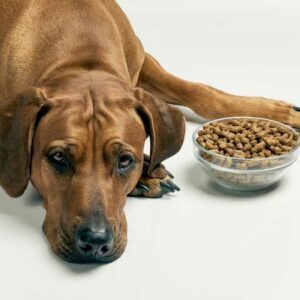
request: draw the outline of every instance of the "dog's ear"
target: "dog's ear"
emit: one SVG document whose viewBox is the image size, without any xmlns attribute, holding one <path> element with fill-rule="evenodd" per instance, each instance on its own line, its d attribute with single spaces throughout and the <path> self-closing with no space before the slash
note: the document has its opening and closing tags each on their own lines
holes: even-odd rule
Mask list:
<svg viewBox="0 0 300 300">
<path fill-rule="evenodd" d="M 18 197 L 22 195 L 28 184 L 30 177 L 30 167 L 32 142 L 35 128 L 37 122 L 46 111 L 48 111 L 50 106 L 46 102 L 45 95 L 41 89 L 33 89 L 33 87 L 10 101 L 1 105 L 0 110 L 0 184 L 5 191 L 12 197 Z"/>
<path fill-rule="evenodd" d="M 141 89 L 136 89 L 135 95 L 138 100 L 138 106 L 137 110 L 143 121 L 148 135 L 150 135 L 151 143 L 150 158 L 150 162 L 148 170 L 148 175 L 151 176 L 151 174 L 154 170 L 161 162 L 175 154 L 181 149 L 184 140 L 185 128 L 185 120 L 182 113 L 149 93 Z"/>
</svg>

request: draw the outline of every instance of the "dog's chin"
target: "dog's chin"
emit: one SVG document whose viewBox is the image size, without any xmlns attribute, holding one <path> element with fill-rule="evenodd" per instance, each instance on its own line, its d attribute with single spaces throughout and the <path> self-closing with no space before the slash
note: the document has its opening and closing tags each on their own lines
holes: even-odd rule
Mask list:
<svg viewBox="0 0 300 300">
<path fill-rule="evenodd" d="M 97 255 L 97 253 L 86 256 L 81 255 L 79 252 L 71 252 L 67 254 L 64 252 L 54 251 L 54 252 L 58 257 L 66 262 L 70 263 L 81 264 L 107 264 L 112 262 L 116 260 L 121 257 L 121 256 L 124 252 L 125 248 L 123 249 L 119 249 L 113 252 L 111 255 L 109 254 L 105 256 Z"/>
</svg>

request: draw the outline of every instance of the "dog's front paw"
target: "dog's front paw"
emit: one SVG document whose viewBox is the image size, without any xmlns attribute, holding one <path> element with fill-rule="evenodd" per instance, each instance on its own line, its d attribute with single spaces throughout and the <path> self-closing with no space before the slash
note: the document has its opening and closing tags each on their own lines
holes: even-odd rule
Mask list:
<svg viewBox="0 0 300 300">
<path fill-rule="evenodd" d="M 167 175 L 163 178 L 153 178 L 147 177 L 142 176 L 139 181 L 135 188 L 129 195 L 129 196 L 138 197 L 159 198 L 166 194 L 171 193 L 175 193 L 176 191 L 180 191 L 180 189 L 173 181 L 173 175 L 168 172 L 167 171 Z"/>
</svg>

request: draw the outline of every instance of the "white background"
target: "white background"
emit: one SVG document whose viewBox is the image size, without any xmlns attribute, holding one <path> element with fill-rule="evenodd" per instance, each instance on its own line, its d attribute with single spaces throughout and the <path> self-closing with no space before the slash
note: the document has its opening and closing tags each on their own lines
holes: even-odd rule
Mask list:
<svg viewBox="0 0 300 300">
<path fill-rule="evenodd" d="M 41 230 L 45 212 L 31 188 L 21 199 L 11 199 L 0 191 L 0 299 L 15 299 L 64 299 L 105 299 L 152 300 L 156 299 L 255 300 L 300 299 L 300 243 L 299 162 L 293 166 L 277 188 L 264 193 L 243 195 L 224 193 L 209 182 L 192 155 L 191 135 L 197 124 L 188 122 L 185 143 L 181 152 L 165 163 L 176 176 L 176 183 L 181 186 L 182 192 L 160 199 L 128 199 L 126 210 L 129 226 L 129 241 L 126 253 L 116 262 L 103 266 L 84 266 L 67 264 L 56 258 L 50 251 Z M 186 79 L 207 83 L 229 92 L 246 95 L 256 95 L 288 100 L 300 106 L 299 80 L 300 76 L 300 8 L 298 0 L 184 0 L 121 0 L 121 4 L 148 52 L 152 53 L 168 70 Z"/>
</svg>

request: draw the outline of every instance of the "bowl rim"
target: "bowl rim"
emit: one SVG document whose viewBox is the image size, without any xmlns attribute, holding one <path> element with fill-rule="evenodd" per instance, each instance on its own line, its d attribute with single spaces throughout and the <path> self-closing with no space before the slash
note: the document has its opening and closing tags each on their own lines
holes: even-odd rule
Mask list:
<svg viewBox="0 0 300 300">
<path fill-rule="evenodd" d="M 280 122 L 272 120 L 272 119 L 256 117 L 243 116 L 237 117 L 239 116 L 235 117 L 229 117 L 216 119 L 206 122 L 201 125 L 197 127 L 193 134 L 193 142 L 195 146 L 205 153 L 217 157 L 231 159 L 235 161 L 243 162 L 250 161 L 271 161 L 275 159 L 279 159 L 292 156 L 292 154 L 296 153 L 299 149 L 300 143 L 300 138 L 299 134 L 295 129 L 290 126 Z M 227 120 L 233 120 L 235 119 L 251 119 L 262 120 L 271 122 L 276 123 L 288 129 L 299 136 L 297 146 L 295 147 L 289 152 L 285 154 L 276 156 L 272 156 L 267 158 L 239 158 L 231 157 L 220 154 L 218 154 L 206 149 L 199 144 L 196 139 L 201 128 L 214 122 L 221 122 Z"/>
</svg>

